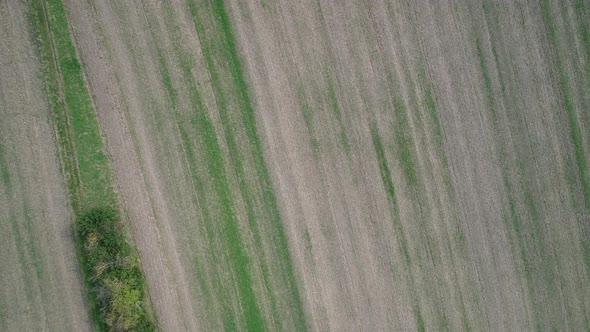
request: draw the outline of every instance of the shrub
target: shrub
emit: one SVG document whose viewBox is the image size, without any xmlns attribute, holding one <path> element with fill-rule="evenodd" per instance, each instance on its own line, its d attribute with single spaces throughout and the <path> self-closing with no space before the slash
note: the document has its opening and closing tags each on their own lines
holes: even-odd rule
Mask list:
<svg viewBox="0 0 590 332">
<path fill-rule="evenodd" d="M 131 246 L 127 243 L 118 212 L 114 209 L 109 207 L 101 207 L 89 210 L 77 219 L 77 229 L 82 255 L 82 263 L 85 276 L 101 329 L 108 331 L 156 331 L 154 320 L 149 316 L 145 299 L 145 283 L 139 262 L 139 258 Z"/>
</svg>

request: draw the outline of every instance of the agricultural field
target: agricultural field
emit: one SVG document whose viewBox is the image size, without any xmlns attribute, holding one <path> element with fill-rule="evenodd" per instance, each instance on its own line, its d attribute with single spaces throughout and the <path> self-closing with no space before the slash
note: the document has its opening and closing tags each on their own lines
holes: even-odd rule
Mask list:
<svg viewBox="0 0 590 332">
<path fill-rule="evenodd" d="M 0 331 L 584 331 L 590 329 L 590 4 L 588 0 L 377 0 L 373 1 L 273 0 L 0 0 Z"/>
</svg>

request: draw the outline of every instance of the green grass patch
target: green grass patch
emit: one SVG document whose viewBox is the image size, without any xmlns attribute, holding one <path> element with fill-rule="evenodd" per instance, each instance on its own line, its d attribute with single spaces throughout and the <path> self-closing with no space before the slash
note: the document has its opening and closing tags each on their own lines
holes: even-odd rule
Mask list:
<svg viewBox="0 0 590 332">
<path fill-rule="evenodd" d="M 560 48 L 558 44 L 556 27 L 551 12 L 551 0 L 544 0 L 542 4 L 542 11 L 549 41 L 554 53 L 555 57 L 556 68 L 558 72 L 559 81 L 563 102 L 563 106 L 566 112 L 570 129 L 570 137 L 574 147 L 574 157 L 581 185 L 584 203 L 586 211 L 590 210 L 590 175 L 585 154 L 582 137 L 582 131 L 578 123 L 578 120 L 575 112 L 573 98 L 569 88 L 569 80 L 566 74 Z M 581 245 L 584 257 L 586 258 L 590 257 L 590 245 L 587 244 L 587 239 L 581 238 Z M 585 263 L 586 269 L 590 274 L 590 259 L 585 259 Z M 585 47 L 587 54 L 590 54 L 589 46 L 586 42 Z M 573 186 L 571 190 L 573 195 L 576 195 L 577 191 Z M 587 230 L 588 226 L 581 224 L 582 229 Z M 582 33 L 584 33 L 588 34 L 587 30 L 582 29 Z M 585 11 L 585 5 L 581 4 L 582 9 Z M 577 9 L 581 9 L 579 1 Z"/>
<path fill-rule="evenodd" d="M 412 152 L 412 141 L 408 132 L 409 125 L 407 111 L 404 103 L 402 99 L 398 97 L 394 97 L 394 109 L 396 116 L 396 144 L 398 156 L 399 156 L 403 172 L 410 186 L 415 187 L 418 179 Z"/>
<path fill-rule="evenodd" d="M 342 115 L 339 105 L 337 97 L 335 92 L 333 80 L 329 78 L 328 90 L 328 94 L 330 109 L 335 117 L 339 125 L 340 130 L 339 137 L 340 143 L 342 147 L 345 151 L 346 155 L 350 155 L 350 148 L 349 141 L 347 136 L 345 127 L 343 122 Z"/>
<path fill-rule="evenodd" d="M 425 324 L 424 320 L 422 316 L 421 311 L 418 306 L 414 306 L 414 316 L 416 320 L 416 327 L 418 332 L 424 332 L 426 331 Z"/>
<path fill-rule="evenodd" d="M 80 250 L 82 254 L 81 259 L 86 283 L 89 287 L 93 306 L 99 318 L 99 328 L 104 331 L 156 331 L 156 326 L 148 310 L 146 303 L 145 281 L 140 266 L 140 261 L 136 252 L 128 243 L 117 210 L 109 207 L 92 208 L 79 217 L 76 222 Z"/>
<path fill-rule="evenodd" d="M 10 174 L 6 157 L 5 149 L 2 143 L 0 143 L 0 180 L 2 184 L 2 188 L 7 191 L 10 186 L 11 185 Z"/>
</svg>

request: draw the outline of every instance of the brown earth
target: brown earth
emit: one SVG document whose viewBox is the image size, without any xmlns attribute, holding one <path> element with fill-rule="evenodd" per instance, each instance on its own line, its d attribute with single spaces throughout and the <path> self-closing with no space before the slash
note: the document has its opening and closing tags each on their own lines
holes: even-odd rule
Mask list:
<svg viewBox="0 0 590 332">
<path fill-rule="evenodd" d="M 580 182 L 568 183 L 568 178 L 579 176 L 574 166 L 570 127 L 563 107 L 555 51 L 563 59 L 586 152 L 588 96 L 580 91 L 590 77 L 582 71 L 589 59 L 574 15 L 587 19 L 587 8 L 582 12 L 567 1 L 551 5 L 546 17 L 539 2 L 487 4 L 478 1 L 362 2 L 299 1 L 261 2 L 229 1 L 267 149 L 265 155 L 271 168 L 301 279 L 311 328 L 318 330 L 386 330 L 393 326 L 403 330 L 420 329 L 417 309 L 427 330 L 523 330 L 560 328 L 578 330 L 588 326 L 589 295 L 587 262 L 582 249 L 588 209 L 583 207 Z M 397 217 L 390 215 L 369 128 L 375 122 L 385 146 L 401 220 L 413 262 L 406 266 L 395 239 L 403 235 L 390 224 Z M 404 170 L 403 155 L 395 154 L 407 138 L 417 180 L 410 180 Z M 559 48 L 550 45 L 547 25 L 554 16 Z M 333 84 L 342 119 L 331 110 L 329 84 Z M 429 88 L 434 92 L 437 113 L 431 117 L 427 97 Z M 407 110 L 407 122 L 396 116 L 395 108 Z M 341 129 L 346 133 L 350 150 L 341 144 Z M 441 127 L 440 142 L 436 136 L 438 120 Z"/>
<path fill-rule="evenodd" d="M 17 1 L 2 1 L 0 5 L 0 89 L 0 300 L 0 331 L 91 331 L 90 319 L 74 248 L 72 233 L 73 218 L 65 184 L 57 157 L 56 144 L 43 82 L 41 66 L 35 50 L 34 39 L 28 19 L 25 4 Z"/>
</svg>

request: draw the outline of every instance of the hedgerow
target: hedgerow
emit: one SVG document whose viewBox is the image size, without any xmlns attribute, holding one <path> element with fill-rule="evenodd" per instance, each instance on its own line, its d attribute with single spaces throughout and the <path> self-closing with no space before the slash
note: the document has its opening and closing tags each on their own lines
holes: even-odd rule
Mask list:
<svg viewBox="0 0 590 332">
<path fill-rule="evenodd" d="M 111 331 L 155 331 L 156 327 L 148 312 L 145 293 L 145 284 L 139 262 L 139 258 L 133 247 L 127 243 L 124 230 L 117 210 L 109 207 L 100 207 L 89 210 L 77 219 L 77 235 L 86 282 L 90 291 L 95 313 L 98 315 L 102 330 Z"/>
</svg>

